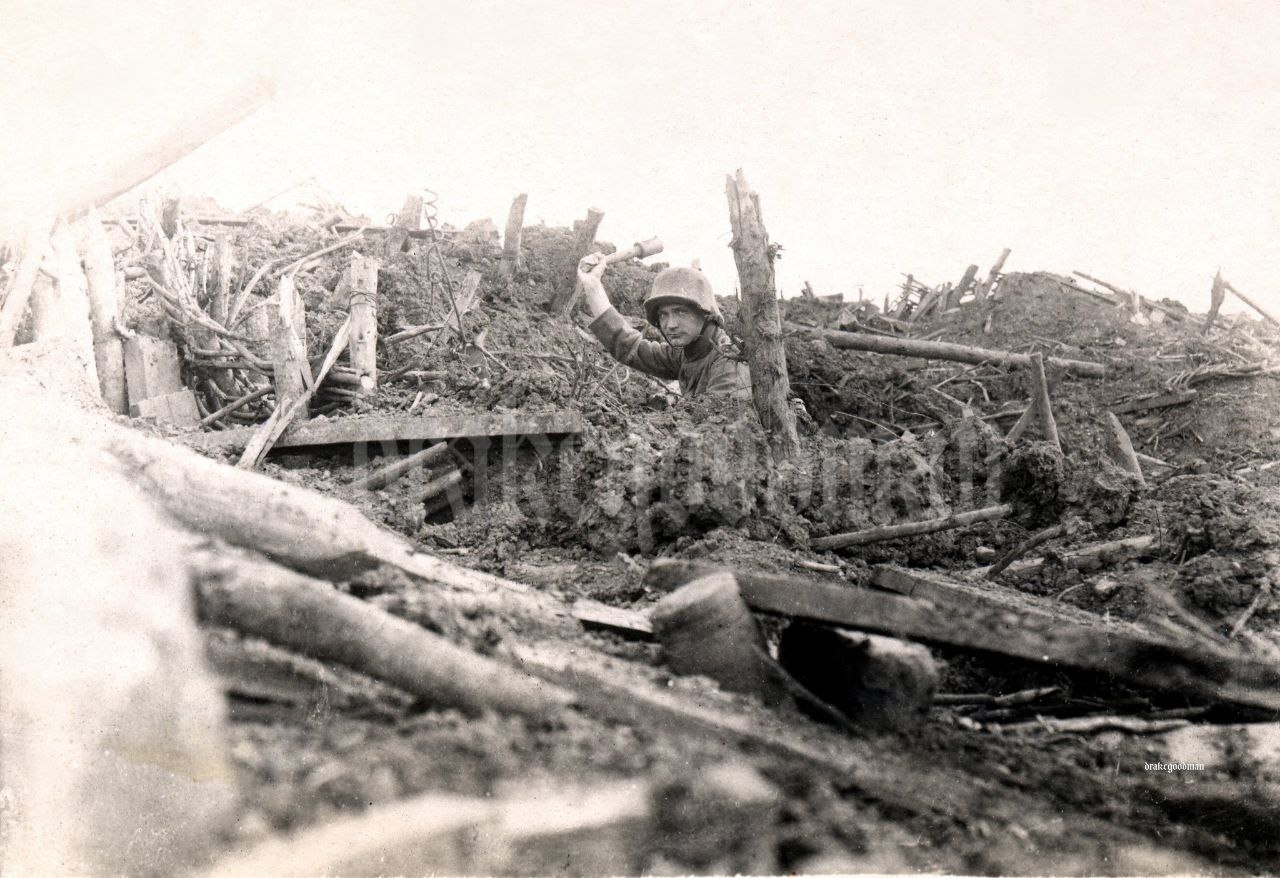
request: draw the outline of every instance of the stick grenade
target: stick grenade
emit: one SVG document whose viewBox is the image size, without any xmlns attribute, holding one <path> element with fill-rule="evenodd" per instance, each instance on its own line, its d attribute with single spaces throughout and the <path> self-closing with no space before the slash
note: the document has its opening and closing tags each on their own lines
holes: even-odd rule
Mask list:
<svg viewBox="0 0 1280 878">
<path fill-rule="evenodd" d="M 607 266 L 634 258 L 646 258 L 661 253 L 664 249 L 663 243 L 659 238 L 655 237 L 647 240 L 633 244 L 630 248 L 606 255 L 603 260 Z"/>
</svg>

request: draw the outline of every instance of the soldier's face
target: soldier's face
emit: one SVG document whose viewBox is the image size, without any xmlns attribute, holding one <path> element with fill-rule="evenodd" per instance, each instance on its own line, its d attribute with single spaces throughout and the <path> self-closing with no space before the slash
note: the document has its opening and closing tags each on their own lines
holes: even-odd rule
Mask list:
<svg viewBox="0 0 1280 878">
<path fill-rule="evenodd" d="M 691 307 L 681 304 L 666 304 L 660 306 L 658 310 L 659 325 L 670 344 L 677 347 L 684 347 L 696 340 L 703 326 L 703 316 Z"/>
</svg>

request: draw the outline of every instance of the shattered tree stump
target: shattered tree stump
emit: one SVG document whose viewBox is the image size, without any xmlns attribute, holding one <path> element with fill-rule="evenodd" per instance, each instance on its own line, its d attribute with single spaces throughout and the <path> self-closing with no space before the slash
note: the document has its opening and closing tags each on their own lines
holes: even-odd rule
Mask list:
<svg viewBox="0 0 1280 878">
<path fill-rule="evenodd" d="M 803 622 L 794 622 L 784 630 L 779 645 L 779 661 L 783 668 L 812 693 L 843 713 L 857 726 L 873 733 L 913 731 L 926 719 L 938 681 L 938 669 L 927 647 L 889 637 L 859 633 Z"/>
<path fill-rule="evenodd" d="M 350 319 L 349 348 L 349 357 L 351 365 L 356 374 L 358 394 L 366 397 L 376 395 L 378 378 L 377 367 L 377 286 L 379 262 L 375 259 L 357 253 L 352 255 L 347 271 L 348 299 Z"/>
<path fill-rule="evenodd" d="M 662 645 L 664 656 L 673 670 L 682 675 L 705 675 L 719 682 L 726 690 L 754 695 L 768 706 L 794 706 L 790 694 L 772 668 L 757 623 L 742 599 L 734 576 L 727 572 L 718 572 L 691 582 L 663 598 L 651 609 L 650 616 L 654 633 Z"/>
<path fill-rule="evenodd" d="M 311 387 L 311 375 L 306 353 L 306 328 L 304 307 L 292 277 L 288 275 L 281 278 L 278 289 L 276 308 L 272 311 L 271 336 L 271 348 L 277 408 L 286 407 L 301 397 Z"/>
<path fill-rule="evenodd" d="M 114 258 L 107 234 L 96 214 L 91 213 L 82 224 L 79 239 L 79 248 L 86 278 L 93 351 L 99 387 L 104 401 L 111 411 L 120 415 L 128 412 L 122 339 L 115 329 L 121 313 L 116 284 Z"/>
<path fill-rule="evenodd" d="M 503 236 L 503 251 L 500 262 L 500 273 L 507 281 L 514 277 L 521 267 L 521 251 L 523 220 L 528 198 L 527 193 L 520 193 L 512 202 Z"/>
<path fill-rule="evenodd" d="M 559 286 L 552 301 L 550 309 L 553 314 L 564 318 L 571 312 L 579 297 L 580 293 L 577 278 L 577 268 L 582 259 L 591 253 L 599 226 L 605 213 L 595 208 L 589 208 L 586 218 L 578 225 L 574 244 L 561 271 Z"/>
<path fill-rule="evenodd" d="M 775 460 L 791 459 L 800 452 L 794 412 L 789 403 L 790 390 L 773 263 L 777 251 L 770 243 L 762 218 L 759 196 L 749 188 L 742 171 L 738 170 L 735 176 L 726 176 L 726 186 L 733 237 L 731 244 L 740 281 L 742 320 L 747 348 L 746 353 L 751 376 L 753 401 Z"/>
</svg>

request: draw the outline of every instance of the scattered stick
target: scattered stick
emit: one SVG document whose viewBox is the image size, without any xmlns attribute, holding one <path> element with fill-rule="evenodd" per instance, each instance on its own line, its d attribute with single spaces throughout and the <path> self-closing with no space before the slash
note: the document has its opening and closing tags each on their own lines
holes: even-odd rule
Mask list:
<svg viewBox="0 0 1280 878">
<path fill-rule="evenodd" d="M 1109 412 L 1117 415 L 1175 406 L 1185 404 L 1193 401 L 1199 396 L 1198 391 L 1191 390 L 1176 392 L 1133 400 L 1109 407 Z"/>
<path fill-rule="evenodd" d="M 1015 561 L 1023 556 L 1033 549 L 1049 541 L 1068 536 L 1076 529 L 1076 520 L 1069 519 L 1056 525 L 1044 529 L 1032 535 L 1018 544 L 993 564 L 985 575 L 987 579 L 993 580 Z"/>
<path fill-rule="evenodd" d="M 1264 586 L 1259 588 L 1257 593 L 1251 602 L 1232 626 L 1228 634 L 1228 640 L 1235 639 L 1248 621 L 1254 615 L 1264 598 L 1269 596 L 1270 592 L 1269 586 Z"/>
<path fill-rule="evenodd" d="M 456 469 L 452 469 L 447 472 L 430 480 L 419 494 L 419 499 L 423 502 L 427 502 L 447 493 L 451 489 L 459 485 L 462 480 L 462 473 Z"/>
<path fill-rule="evenodd" d="M 1097 716 L 1050 720 L 1040 719 L 1024 722 L 1001 725 L 1002 730 L 1021 732 L 1033 732 L 1037 731 L 1054 734 L 1085 734 L 1106 731 L 1119 731 L 1134 734 L 1158 734 L 1185 727 L 1190 724 L 1186 719 L 1147 720 L 1135 717 L 1107 716 Z"/>
<path fill-rule="evenodd" d="M 947 360 L 972 364 L 992 363 L 1007 366 L 1028 366 L 1031 361 L 1030 355 L 950 343 L 903 338 L 892 338 L 805 326 L 788 322 L 786 326 L 788 331 L 798 332 L 822 338 L 834 347 L 900 356 Z M 1048 364 L 1083 377 L 1102 378 L 1107 376 L 1107 368 L 1103 363 L 1054 358 L 1047 358 Z"/>
<path fill-rule="evenodd" d="M 446 455 L 449 450 L 448 442 L 439 442 L 423 450 L 393 462 L 376 470 L 365 477 L 351 483 L 351 487 L 358 490 L 379 490 L 414 469 L 425 467 Z"/>
<path fill-rule="evenodd" d="M 429 332 L 433 332 L 441 330 L 446 326 L 442 323 L 420 325 L 408 328 L 384 337 L 381 341 L 384 347 L 389 347 L 402 341 L 410 339 Z"/>
<path fill-rule="evenodd" d="M 1059 555 L 1058 560 L 1064 568 L 1093 571 L 1107 564 L 1133 557 L 1140 557 L 1151 552 L 1159 543 L 1154 535 L 1146 535 L 1090 545 Z M 1041 568 L 1047 561 L 1042 557 L 1011 563 L 1007 569 L 1011 573 L 1025 573 Z M 972 570 L 970 576 L 985 577 L 991 570 L 990 565 Z"/>
<path fill-rule="evenodd" d="M 966 526 L 976 523 L 998 519 L 1009 515 L 1013 509 L 1009 503 L 927 520 L 872 528 L 866 530 L 834 535 L 811 540 L 812 548 L 831 549 L 862 545 L 904 537 L 922 535 Z"/>
<path fill-rule="evenodd" d="M 247 393 L 208 415 L 200 421 L 199 427 L 207 427 L 231 413 L 254 401 L 263 397 L 268 394 L 273 392 L 273 387 L 267 385 Z"/>
</svg>

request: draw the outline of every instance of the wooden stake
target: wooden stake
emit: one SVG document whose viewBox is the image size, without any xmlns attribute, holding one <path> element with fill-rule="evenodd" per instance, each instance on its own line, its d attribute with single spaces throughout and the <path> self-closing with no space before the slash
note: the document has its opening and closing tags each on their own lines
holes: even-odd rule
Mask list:
<svg viewBox="0 0 1280 878">
<path fill-rule="evenodd" d="M 1013 512 L 1010 504 L 1003 504 L 927 520 L 877 527 L 865 530 L 834 535 L 811 540 L 810 547 L 818 549 L 838 549 L 905 537 L 922 535 L 967 526 L 972 524 L 1001 518 Z"/>
<path fill-rule="evenodd" d="M 277 405 L 269 419 L 259 428 L 245 448 L 236 467 L 243 469 L 255 468 L 289 425 L 300 415 L 306 411 L 310 400 L 336 361 L 341 350 L 347 346 L 350 327 L 350 317 L 339 328 L 328 353 L 316 377 L 315 383 L 303 390 L 297 398 L 290 400 L 282 396 L 278 384 L 276 389 Z M 308 369 L 305 358 L 301 361 L 303 366 Z M 288 279 L 290 288 L 293 280 Z M 282 279 L 282 294 L 284 284 Z"/>
<path fill-rule="evenodd" d="M 349 357 L 352 368 L 356 372 L 358 391 L 362 396 L 376 396 L 378 383 L 377 362 L 377 288 L 379 265 L 377 260 L 354 252 L 347 270 L 347 284 L 349 291 L 350 338 L 349 347 Z"/>
<path fill-rule="evenodd" d="M 100 390 L 104 401 L 110 410 L 118 414 L 128 414 L 123 348 L 123 341 L 115 329 L 122 314 L 117 294 L 114 259 L 109 239 L 96 213 L 91 211 L 82 224 L 79 246 L 85 272 L 94 356 Z"/>
<path fill-rule="evenodd" d="M 27 230 L 21 259 L 16 272 L 4 292 L 4 299 L 0 307 L 0 350 L 13 346 L 17 330 L 26 311 L 34 283 L 49 247 L 49 225 L 34 222 Z"/>
<path fill-rule="evenodd" d="M 292 275 L 286 274 L 280 280 L 274 310 L 272 314 L 272 358 L 278 410 L 284 408 L 301 397 L 313 385 L 306 353 L 306 331 L 305 312 Z"/>
<path fill-rule="evenodd" d="M 991 363 L 1008 366 L 1028 366 L 1032 360 L 1029 355 L 944 342 L 930 341 L 847 332 L 800 325 L 790 322 L 785 325 L 788 331 L 804 333 L 822 338 L 834 347 L 900 356 L 940 359 L 975 364 Z M 1101 378 L 1107 376 L 1107 367 L 1102 363 L 1054 358 L 1048 358 L 1047 363 L 1083 377 Z"/>
<path fill-rule="evenodd" d="M 1041 353 L 1037 352 L 1031 355 L 1031 376 L 1033 384 L 1033 402 L 1044 439 L 1053 444 L 1060 454 L 1062 450 L 1055 419 L 1052 412 L 1051 401 L 1044 369 L 1044 359 Z"/>
<path fill-rule="evenodd" d="M 74 235 L 66 222 L 59 222 L 55 227 L 50 240 L 50 244 L 57 275 L 58 297 L 61 313 L 61 332 L 77 357 L 83 362 L 91 386 L 100 387 L 97 370 L 87 282 Z"/>
<path fill-rule="evenodd" d="M 1116 415 L 1112 411 L 1108 411 L 1103 414 L 1109 430 L 1108 452 L 1114 462 L 1122 468 L 1136 477 L 1140 485 L 1145 488 L 1147 484 L 1139 461 L 1137 457 L 1130 438 Z"/>
<path fill-rule="evenodd" d="M 1205 323 L 1201 331 L 1202 335 L 1207 334 L 1212 326 L 1225 299 L 1225 291 L 1220 271 L 1218 271 L 1214 277 L 1211 289 L 1211 304 L 1207 314 Z"/>
<path fill-rule="evenodd" d="M 786 460 L 798 454 L 799 445 L 794 412 L 789 403 L 790 391 L 773 263 L 777 250 L 771 245 L 763 222 L 758 195 L 749 188 L 742 171 L 738 170 L 735 176 L 726 176 L 726 187 L 733 238 L 731 242 L 742 291 L 741 317 L 746 341 L 746 353 L 751 376 L 753 401 L 775 460 Z"/>
<path fill-rule="evenodd" d="M 576 303 L 580 294 L 577 278 L 577 267 L 582 258 L 592 252 L 597 231 L 605 213 L 595 208 L 589 208 L 586 219 L 578 226 L 574 244 L 566 263 L 562 268 L 560 283 L 551 306 L 552 313 L 561 317 L 568 316 Z"/>
<path fill-rule="evenodd" d="M 523 221 L 528 197 L 527 193 L 520 193 L 515 198 L 510 208 L 503 239 L 503 252 L 500 263 L 500 271 L 503 277 L 509 280 L 522 268 L 521 249 Z"/>
<path fill-rule="evenodd" d="M 987 277 L 975 290 L 975 299 L 979 301 L 986 299 L 997 282 L 1007 259 L 1012 251 L 1006 247 L 991 268 Z"/>
</svg>

